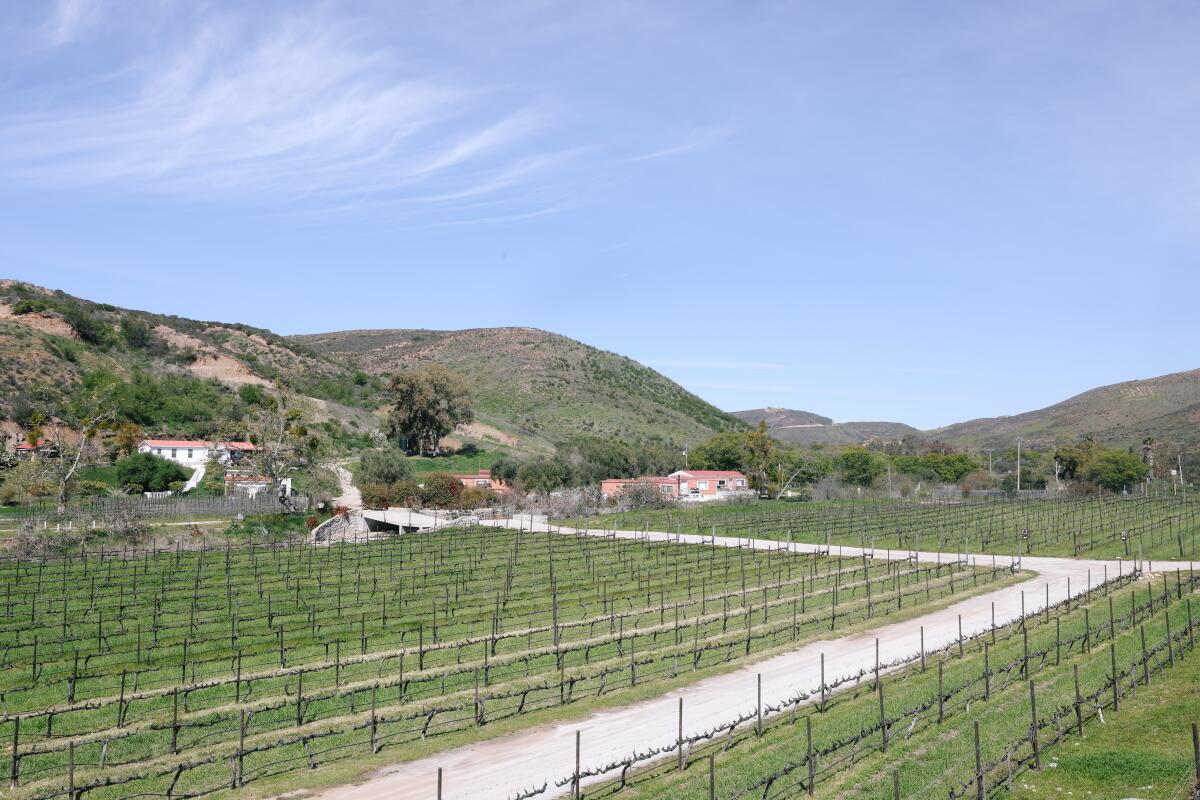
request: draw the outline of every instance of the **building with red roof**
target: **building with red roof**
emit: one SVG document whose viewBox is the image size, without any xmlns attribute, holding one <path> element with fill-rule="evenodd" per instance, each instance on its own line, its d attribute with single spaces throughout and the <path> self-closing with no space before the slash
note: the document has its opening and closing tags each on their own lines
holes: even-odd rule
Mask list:
<svg viewBox="0 0 1200 800">
<path fill-rule="evenodd" d="M 239 460 L 245 455 L 252 452 L 256 449 L 252 443 L 243 441 L 213 442 L 198 440 L 166 439 L 146 439 L 139 446 L 139 452 L 148 453 L 194 468 L 203 465 L 211 458 L 215 458 L 222 463 Z"/>
<path fill-rule="evenodd" d="M 647 484 L 655 486 L 663 493 L 675 499 L 697 501 L 714 500 L 750 492 L 746 476 L 739 471 L 725 470 L 680 470 L 665 476 L 644 476 L 636 478 L 625 478 L 607 479 L 601 482 L 601 495 L 607 498 L 615 496 L 630 485 Z"/>
</svg>

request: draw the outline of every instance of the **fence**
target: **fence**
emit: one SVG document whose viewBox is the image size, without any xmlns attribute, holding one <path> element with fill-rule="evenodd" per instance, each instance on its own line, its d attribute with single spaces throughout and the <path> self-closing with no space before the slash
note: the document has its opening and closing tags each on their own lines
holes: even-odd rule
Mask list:
<svg viewBox="0 0 1200 800">
<path fill-rule="evenodd" d="M 141 516 L 163 519 L 187 520 L 195 518 L 232 516 L 238 514 L 265 514 L 286 511 L 273 491 L 252 497 L 239 496 L 219 497 L 180 497 L 174 496 L 150 498 L 138 496 L 116 496 L 75 499 L 68 504 L 67 515 L 76 520 L 102 520 L 106 517 L 119 512 L 132 512 Z M 52 501 L 38 501 L 4 510 L 0 518 L 22 521 L 31 519 L 51 525 L 58 516 L 56 504 Z M 295 494 L 291 499 L 298 511 L 306 511 L 310 505 L 310 497 Z"/>
</svg>

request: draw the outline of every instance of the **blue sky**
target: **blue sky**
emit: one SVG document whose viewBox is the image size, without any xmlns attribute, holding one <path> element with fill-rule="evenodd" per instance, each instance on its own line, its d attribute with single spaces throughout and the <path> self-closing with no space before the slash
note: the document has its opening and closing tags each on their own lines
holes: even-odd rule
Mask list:
<svg viewBox="0 0 1200 800">
<path fill-rule="evenodd" d="M 0 15 L 0 272 L 101 301 L 206 319 L 249 322 L 287 334 L 346 328 L 526 325 L 549 329 L 647 362 L 724 409 L 787 405 L 845 419 L 890 419 L 925 427 L 1039 407 L 1097 385 L 1198 367 L 1200 272 L 1200 6 L 1187 2 L 573 3 L 253 3 L 64 0 L 5 4 Z"/>
</svg>

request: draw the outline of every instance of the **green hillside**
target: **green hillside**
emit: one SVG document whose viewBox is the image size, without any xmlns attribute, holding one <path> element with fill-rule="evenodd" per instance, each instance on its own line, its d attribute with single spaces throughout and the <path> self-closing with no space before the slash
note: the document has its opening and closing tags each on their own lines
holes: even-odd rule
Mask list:
<svg viewBox="0 0 1200 800">
<path fill-rule="evenodd" d="M 973 420 L 926 432 L 928 436 L 955 444 L 975 447 L 1013 443 L 1018 435 L 1031 445 L 1047 447 L 1090 435 L 1103 444 L 1118 446 L 1139 445 L 1145 437 L 1187 444 L 1200 444 L 1200 370 L 1191 370 L 1143 380 L 1133 380 L 1093 389 L 1046 408 L 1017 415 Z"/>
<path fill-rule="evenodd" d="M 521 328 L 456 331 L 360 331 L 289 337 L 240 323 L 206 322 L 101 304 L 22 282 L 1 280 L 0 295 L 0 420 L 20 428 L 37 411 L 55 413 L 68 405 L 96 375 L 113 375 L 127 384 L 126 394 L 136 397 L 140 423 L 148 433 L 210 435 L 224 422 L 245 412 L 241 397 L 258 385 L 278 383 L 313 401 L 319 419 L 359 434 L 380 427 L 388 374 L 435 361 L 467 378 L 474 392 L 477 422 L 455 434 L 455 439 L 486 444 L 489 450 L 549 451 L 568 438 L 582 435 L 671 444 L 696 443 L 719 431 L 743 424 L 650 369 L 630 360 L 545 331 Z"/>
<path fill-rule="evenodd" d="M 456 331 L 403 330 L 365 330 L 298 336 L 291 339 L 320 354 L 350 364 L 374 376 L 437 362 L 471 381 L 479 420 L 520 437 L 557 443 L 578 435 L 675 444 L 696 444 L 716 431 L 744 427 L 740 420 L 712 406 L 655 371 L 625 357 L 593 348 L 569 338 L 531 328 L 487 328 Z"/>
</svg>

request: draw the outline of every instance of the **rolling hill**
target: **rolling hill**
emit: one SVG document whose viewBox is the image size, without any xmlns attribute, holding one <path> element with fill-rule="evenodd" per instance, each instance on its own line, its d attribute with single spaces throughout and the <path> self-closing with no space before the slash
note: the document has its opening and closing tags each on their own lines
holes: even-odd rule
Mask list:
<svg viewBox="0 0 1200 800">
<path fill-rule="evenodd" d="M 735 416 L 752 426 L 764 420 L 771 436 L 781 442 L 806 445 L 820 444 L 838 446 L 861 444 L 871 440 L 893 441 L 920 433 L 916 429 L 903 423 L 866 421 L 837 423 L 830 418 L 805 411 L 769 407 L 760 409 L 733 412 Z"/>
<path fill-rule="evenodd" d="M 1099 442 L 1114 446 L 1138 445 L 1147 436 L 1162 440 L 1194 444 L 1200 443 L 1200 369 L 1140 380 L 1132 380 L 1090 390 L 1045 408 L 1016 415 L 972 420 L 925 432 L 929 436 L 960 446 L 977 447 L 1012 444 L 1019 435 L 1031 446 L 1046 447 L 1091 435 Z"/>
<path fill-rule="evenodd" d="M 435 362 L 466 377 L 472 384 L 476 413 L 481 422 L 520 438 L 556 443 L 577 435 L 607 437 L 675 444 L 698 443 L 716 431 L 743 427 L 739 420 L 709 404 L 657 372 L 630 359 L 586 345 L 566 337 L 533 328 L 484 328 L 455 331 L 409 330 L 363 330 L 296 336 L 291 340 L 316 353 L 374 375 L 382 375 Z"/>
<path fill-rule="evenodd" d="M 463 440 L 498 443 L 526 451 L 547 451 L 571 436 L 587 435 L 678 444 L 698 442 L 718 430 L 741 427 L 741 423 L 658 373 L 631 360 L 555 334 L 528 328 L 481 329 L 461 331 L 390 330 L 345 332 L 289 337 L 240 323 L 206 322 L 101 304 L 18 281 L 0 280 L 0 420 L 8 421 L 9 434 L 35 410 L 63 409 L 90 376 L 108 372 L 129 382 L 142 375 L 154 380 L 203 381 L 208 399 L 226 397 L 236 413 L 239 387 L 279 383 L 312 400 L 320 419 L 364 432 L 380 426 L 387 376 L 394 371 L 435 362 L 463 375 L 472 384 L 479 422 L 455 435 Z M 189 424 L 186 410 L 171 409 L 172 424 L 153 416 L 140 422 L 151 433 L 208 435 L 214 419 Z"/>
</svg>

